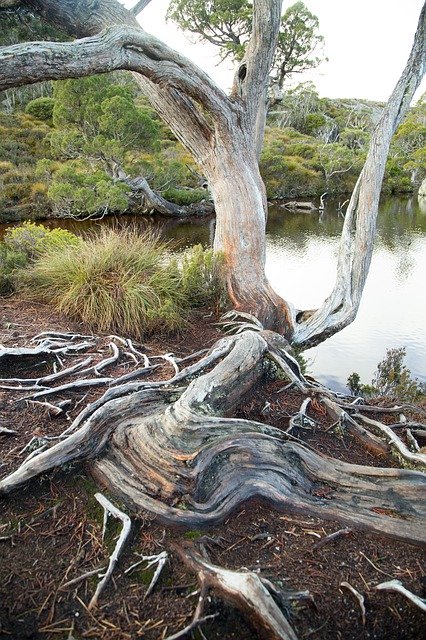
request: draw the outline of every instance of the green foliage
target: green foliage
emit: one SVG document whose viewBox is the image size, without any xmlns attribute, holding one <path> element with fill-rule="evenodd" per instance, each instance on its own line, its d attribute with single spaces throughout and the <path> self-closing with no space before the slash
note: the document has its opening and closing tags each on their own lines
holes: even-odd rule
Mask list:
<svg viewBox="0 0 426 640">
<path fill-rule="evenodd" d="M 97 144 L 98 150 L 102 142 L 114 141 L 119 144 L 121 154 L 130 149 L 151 149 L 155 147 L 159 137 L 161 126 L 153 110 L 145 104 L 136 104 L 131 84 L 122 82 L 122 76 L 115 74 L 103 74 L 86 78 L 61 81 L 54 84 L 54 94 L 55 104 L 53 112 L 53 122 L 57 130 L 67 132 L 71 131 L 80 136 L 75 151 L 82 151 L 90 155 L 90 141 L 99 137 Z"/>
<path fill-rule="evenodd" d="M 226 295 L 224 287 L 222 275 L 223 265 L 223 255 L 213 252 L 213 249 L 204 249 L 200 244 L 192 247 L 184 253 L 182 260 L 181 271 L 181 284 L 184 294 L 187 299 L 189 306 L 194 306 L 212 303 L 221 304 L 225 301 Z"/>
<path fill-rule="evenodd" d="M 282 87 L 285 80 L 289 75 L 317 67 L 322 61 L 322 56 L 315 55 L 315 51 L 317 51 L 323 46 L 324 38 L 318 34 L 319 25 L 318 18 L 307 9 L 303 2 L 298 1 L 287 9 L 281 19 L 281 25 L 273 65 L 273 76 L 279 87 Z"/>
<path fill-rule="evenodd" d="M 251 32 L 253 4 L 246 0 L 210 0 L 206 2 L 199 0 L 171 0 L 167 14 L 167 18 L 172 20 L 182 29 L 196 35 L 199 40 L 203 40 L 219 47 L 222 60 L 228 57 L 238 60 L 243 59 L 245 47 Z M 318 34 L 318 19 L 306 7 L 303 2 L 298 1 L 287 9 L 281 19 L 281 26 L 271 75 L 281 88 L 284 81 L 290 74 L 317 67 L 322 58 L 313 53 L 323 45 L 323 37 Z"/>
<path fill-rule="evenodd" d="M 48 191 L 48 196 L 55 212 L 61 215 L 80 215 L 95 214 L 99 212 L 112 211 L 124 212 L 128 207 L 128 188 L 125 184 L 115 181 L 103 170 L 92 171 L 90 166 L 82 161 L 75 160 L 63 164 L 53 173 Z"/>
<path fill-rule="evenodd" d="M 166 189 L 162 194 L 164 198 L 176 204 L 181 206 L 188 205 L 199 202 L 204 199 L 206 199 L 209 195 L 208 191 L 202 188 L 196 189 L 179 189 L 169 187 L 171 188 Z"/>
<path fill-rule="evenodd" d="M 79 245 L 82 241 L 76 235 L 66 230 L 58 228 L 51 230 L 42 225 L 36 224 L 30 221 L 26 221 L 22 225 L 7 229 L 4 238 L 4 245 L 10 251 L 18 255 L 24 255 L 27 260 L 34 259 L 44 253 L 65 249 L 66 247 Z"/>
<path fill-rule="evenodd" d="M 20 274 L 20 287 L 27 296 L 49 303 L 65 314 L 79 319 L 100 330 L 114 330 L 139 337 L 148 332 L 164 329 L 171 330 L 182 326 L 185 313 L 185 299 L 180 282 L 180 274 L 175 261 L 167 261 L 164 256 L 170 248 L 169 244 L 160 240 L 158 236 L 148 231 L 141 235 L 132 230 L 121 231 L 105 230 L 97 237 L 93 236 L 74 246 L 68 246 L 61 251 L 50 251 L 43 254 L 27 269 Z"/>
<path fill-rule="evenodd" d="M 29 101 L 25 108 L 25 112 L 35 118 L 44 121 L 48 123 L 52 123 L 53 111 L 55 102 L 53 98 L 49 97 L 40 97 Z"/>
<path fill-rule="evenodd" d="M 12 250 L 4 243 L 0 243 L 0 295 L 3 296 L 12 293 L 14 289 L 13 278 L 15 271 L 20 268 L 25 267 L 28 261 L 27 256 L 23 253 Z"/>
<path fill-rule="evenodd" d="M 411 373 L 403 361 L 406 353 L 404 348 L 395 348 L 387 350 L 385 358 L 379 363 L 375 374 L 370 385 L 366 385 L 362 384 L 359 374 L 355 372 L 350 375 L 347 382 L 348 387 L 355 395 L 374 396 L 384 396 L 391 397 L 401 402 L 415 402 L 425 398 L 426 387 L 416 379 L 411 378 Z"/>
<path fill-rule="evenodd" d="M 244 45 L 247 40 L 251 30 L 252 12 L 252 5 L 245 0 L 210 0 L 206 2 L 202 0 L 171 0 L 166 18 L 174 21 L 182 29 L 196 35 L 198 39 L 206 41 L 219 47 L 221 59 L 225 59 L 229 56 L 240 61 L 244 54 Z"/>
</svg>

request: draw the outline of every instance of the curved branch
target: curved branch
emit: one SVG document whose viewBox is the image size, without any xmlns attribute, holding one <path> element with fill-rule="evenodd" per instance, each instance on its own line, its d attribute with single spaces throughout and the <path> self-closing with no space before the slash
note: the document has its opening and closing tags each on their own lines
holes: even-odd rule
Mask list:
<svg viewBox="0 0 426 640">
<path fill-rule="evenodd" d="M 339 331 L 352 322 L 357 313 L 372 257 L 380 192 L 389 148 L 392 136 L 409 107 L 414 94 L 424 75 L 426 67 L 426 4 L 424 4 L 420 15 L 412 49 L 405 68 L 384 110 L 381 118 L 372 136 L 365 164 L 352 194 L 347 210 L 341 238 L 336 281 L 333 291 L 319 310 L 307 316 L 302 323 L 295 325 L 294 343 L 312 346 Z"/>
<path fill-rule="evenodd" d="M 210 112 L 222 117 L 223 111 L 228 109 L 228 99 L 206 74 L 190 61 L 142 30 L 124 26 L 107 28 L 97 35 L 72 42 L 31 42 L 0 48 L 0 90 L 30 84 L 49 79 L 53 80 L 91 75 L 97 73 L 104 73 L 120 69 L 136 71 L 162 87 L 177 88 L 199 102 Z"/>
</svg>

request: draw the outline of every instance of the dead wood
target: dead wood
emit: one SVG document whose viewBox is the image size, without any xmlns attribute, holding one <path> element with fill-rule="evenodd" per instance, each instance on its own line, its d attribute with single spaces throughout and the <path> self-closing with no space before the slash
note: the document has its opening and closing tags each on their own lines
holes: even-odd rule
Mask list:
<svg viewBox="0 0 426 640">
<path fill-rule="evenodd" d="M 418 607 L 424 612 L 426 612 L 426 600 L 414 594 L 405 588 L 399 580 L 392 580 L 375 586 L 376 590 L 382 590 L 393 591 L 401 594 L 411 601 L 414 605 Z"/>
<path fill-rule="evenodd" d="M 264 582 L 256 573 L 245 571 L 234 571 L 217 566 L 207 561 L 192 547 L 183 548 L 174 544 L 174 550 L 186 566 L 196 574 L 203 592 L 208 589 L 212 589 L 219 597 L 232 604 L 242 611 L 252 626 L 257 629 L 261 637 L 267 640 L 297 640 L 297 636 L 281 610 L 276 603 L 267 587 L 269 581 Z"/>
<path fill-rule="evenodd" d="M 249 498 L 261 498 L 280 508 L 339 520 L 351 527 L 367 529 L 412 542 L 424 542 L 426 535 L 422 520 L 426 511 L 422 494 L 426 476 L 418 471 L 370 468 L 329 459 L 296 442 L 289 442 L 282 431 L 264 424 L 230 417 L 243 394 L 249 392 L 265 374 L 265 365 L 271 357 L 306 393 L 325 394 L 326 390 L 304 378 L 281 338 L 272 332 L 246 331 L 240 334 L 221 339 L 207 355 L 165 381 L 128 382 L 112 387 L 98 400 L 86 407 L 67 430 L 69 436 L 30 459 L 0 483 L 0 492 L 7 493 L 16 489 L 29 479 L 72 460 L 87 459 L 93 475 L 135 511 L 147 510 L 166 522 L 194 528 L 220 522 Z M 213 365 L 213 370 L 200 376 L 200 372 Z M 340 399 L 335 396 L 333 408 L 338 407 Z"/>
<path fill-rule="evenodd" d="M 100 595 L 110 579 L 121 552 L 130 533 L 131 527 L 131 521 L 129 517 L 115 506 L 106 498 L 101 493 L 96 493 L 95 496 L 96 500 L 101 504 L 104 510 L 104 522 L 102 536 L 104 536 L 108 517 L 109 514 L 121 520 L 123 524 L 122 530 L 116 544 L 114 551 L 110 557 L 108 567 L 104 575 L 98 584 L 95 592 L 88 606 L 89 611 L 97 606 Z"/>
</svg>

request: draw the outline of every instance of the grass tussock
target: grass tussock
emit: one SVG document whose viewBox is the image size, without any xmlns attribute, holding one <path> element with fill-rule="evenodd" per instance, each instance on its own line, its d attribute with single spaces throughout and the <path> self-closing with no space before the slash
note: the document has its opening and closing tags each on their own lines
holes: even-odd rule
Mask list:
<svg viewBox="0 0 426 640">
<path fill-rule="evenodd" d="M 20 274 L 20 289 L 32 298 L 53 304 L 60 312 L 79 319 L 99 330 L 115 330 L 140 337 L 145 332 L 155 329 L 175 329 L 182 325 L 184 312 L 184 297 L 179 285 L 179 272 L 174 263 L 166 260 L 171 244 L 159 239 L 158 235 L 148 231 L 139 235 L 133 230 L 118 231 L 105 229 L 99 236 L 91 236 L 77 246 L 68 246 L 59 252 L 54 250 L 45 252 L 27 269 Z"/>
</svg>

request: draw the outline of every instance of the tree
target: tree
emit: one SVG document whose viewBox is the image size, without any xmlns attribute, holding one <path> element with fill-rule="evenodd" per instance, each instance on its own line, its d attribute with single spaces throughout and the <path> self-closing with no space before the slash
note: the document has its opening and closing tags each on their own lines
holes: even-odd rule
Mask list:
<svg viewBox="0 0 426 640">
<path fill-rule="evenodd" d="M 167 17 L 175 22 L 184 30 L 195 34 L 199 39 L 219 47 L 222 60 L 230 57 L 236 60 L 242 60 L 245 48 L 250 36 L 253 16 L 253 4 L 244 0 L 213 0 L 209 2 L 182 0 L 172 0 L 169 6 Z M 323 59 L 314 53 L 323 45 L 324 39 L 318 32 L 319 24 L 317 17 L 309 11 L 302 1 L 298 1 L 287 9 L 281 19 L 280 28 L 271 71 L 271 76 L 275 85 L 281 90 L 285 81 L 289 75 L 317 67 Z"/>
<path fill-rule="evenodd" d="M 318 311 L 298 312 L 274 292 L 264 273 L 266 196 L 257 161 L 263 130 L 265 97 L 280 26 L 281 1 L 255 0 L 252 30 L 229 97 L 198 67 L 146 32 L 136 23 L 134 16 L 116 1 L 27 0 L 25 4 L 44 18 L 83 39 L 64 43 L 33 43 L 0 49 L 0 89 L 50 78 L 85 76 L 121 68 L 131 70 L 152 104 L 197 161 L 208 181 L 216 206 L 215 250 L 224 252 L 224 271 L 229 297 L 237 311 L 243 311 L 243 332 L 219 341 L 209 354 L 165 383 L 130 382 L 111 387 L 102 398 L 86 408 L 76 420 L 69 437 L 24 463 L 17 471 L 0 482 L 0 492 L 8 493 L 33 477 L 67 461 L 88 458 L 92 473 L 135 510 L 146 509 L 166 521 L 196 528 L 223 519 L 243 501 L 255 495 L 276 504 L 316 514 L 319 504 L 315 487 L 333 486 L 333 500 L 320 499 L 321 515 L 413 542 L 424 541 L 422 485 L 426 477 L 420 472 L 395 469 L 378 470 L 329 460 L 282 438 L 282 432 L 259 423 L 229 418 L 242 394 L 249 392 L 262 376 L 264 359 L 273 360 L 304 394 L 318 396 L 335 416 L 360 434 L 359 422 L 347 419 L 348 404 L 304 378 L 284 339 L 299 345 L 315 344 L 347 325 L 356 315 L 371 259 L 380 188 L 391 137 L 404 114 L 426 68 L 426 4 L 422 10 L 410 58 L 373 134 L 367 158 L 347 210 L 338 261 L 337 279 L 333 292 Z M 424 456 L 408 453 L 404 457 L 417 468 L 424 468 Z M 22 352 L 1 350 L 1 357 L 22 357 Z M 191 377 L 213 365 L 213 370 L 190 382 Z M 295 637 L 270 631 L 262 637 Z M 370 444 L 373 437 L 360 430 Z M 184 391 L 176 384 L 188 384 Z M 258 616 L 268 617 L 263 609 Z"/>
</svg>

